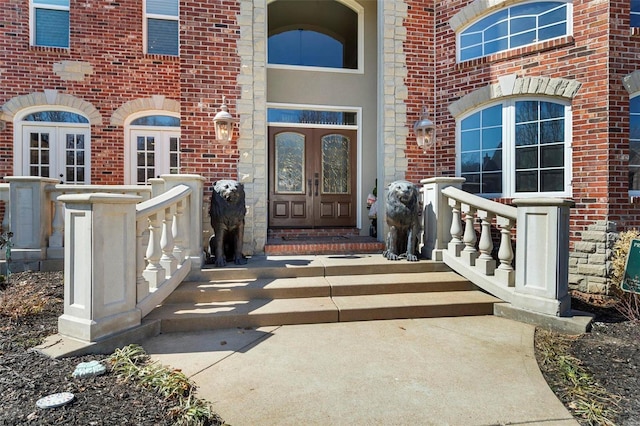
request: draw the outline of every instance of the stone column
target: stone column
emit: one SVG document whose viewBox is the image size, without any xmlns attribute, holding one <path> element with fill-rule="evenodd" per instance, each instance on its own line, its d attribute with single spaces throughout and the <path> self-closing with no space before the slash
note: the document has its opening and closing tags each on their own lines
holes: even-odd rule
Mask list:
<svg viewBox="0 0 640 426">
<path fill-rule="evenodd" d="M 423 257 L 434 260 L 442 261 L 442 251 L 447 249 L 447 245 L 451 238 L 450 230 L 452 213 L 447 201 L 447 198 L 442 195 L 441 191 L 448 186 L 453 186 L 460 189 L 465 180 L 464 178 L 448 177 L 435 177 L 421 180 L 420 183 L 423 184 L 423 215 L 424 227 L 423 246 L 421 252 Z"/>
<path fill-rule="evenodd" d="M 549 315 L 567 316 L 571 314 L 571 300 L 568 290 L 569 226 L 570 207 L 574 206 L 574 201 L 552 198 L 536 198 L 532 199 L 516 199 L 512 201 L 517 207 L 517 230 L 516 279 L 513 306 L 519 308 Z"/>
<path fill-rule="evenodd" d="M 97 193 L 61 195 L 58 200 L 65 203 L 64 309 L 64 314 L 58 319 L 58 330 L 60 334 L 88 342 L 92 342 L 139 325 L 141 321 L 141 312 L 136 307 L 136 205 L 142 197 L 130 195 Z"/>
</svg>

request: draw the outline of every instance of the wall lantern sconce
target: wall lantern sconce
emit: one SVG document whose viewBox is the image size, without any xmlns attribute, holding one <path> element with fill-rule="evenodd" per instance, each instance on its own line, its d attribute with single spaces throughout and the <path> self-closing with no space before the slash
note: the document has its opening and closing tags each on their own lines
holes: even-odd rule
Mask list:
<svg viewBox="0 0 640 426">
<path fill-rule="evenodd" d="M 426 146 L 434 142 L 435 138 L 435 125 L 432 121 L 427 118 L 428 114 L 428 111 L 426 107 L 423 106 L 420 120 L 416 121 L 413 128 L 416 136 L 417 145 L 424 150 Z"/>
<path fill-rule="evenodd" d="M 228 110 L 226 103 L 226 97 L 223 96 L 223 101 L 219 112 L 215 116 L 213 120 L 215 125 L 216 139 L 223 142 L 227 142 L 231 141 L 233 132 L 233 127 L 235 120 Z"/>
</svg>

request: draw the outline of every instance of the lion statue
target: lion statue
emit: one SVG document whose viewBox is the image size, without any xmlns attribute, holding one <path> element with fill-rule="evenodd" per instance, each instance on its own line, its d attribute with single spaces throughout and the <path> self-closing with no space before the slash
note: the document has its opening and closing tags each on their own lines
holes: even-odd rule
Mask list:
<svg viewBox="0 0 640 426">
<path fill-rule="evenodd" d="M 211 256 L 215 257 L 215 266 L 220 267 L 225 266 L 228 261 L 232 261 L 236 264 L 246 264 L 246 259 L 242 253 L 245 219 L 246 209 L 244 188 L 243 184 L 233 180 L 221 180 L 214 183 L 209 214 L 214 234 L 209 241 Z"/>
<path fill-rule="evenodd" d="M 404 257 L 409 261 L 418 261 L 418 236 L 420 231 L 419 214 L 419 192 L 417 188 L 413 183 L 406 181 L 396 181 L 390 184 L 386 200 L 386 222 L 389 228 L 386 243 L 386 248 L 383 254 L 388 260 L 398 260 Z"/>
</svg>

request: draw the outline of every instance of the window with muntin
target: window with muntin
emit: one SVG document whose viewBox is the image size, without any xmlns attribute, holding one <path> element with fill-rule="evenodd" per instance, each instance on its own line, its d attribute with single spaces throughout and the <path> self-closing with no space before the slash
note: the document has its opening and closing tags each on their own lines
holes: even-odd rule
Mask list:
<svg viewBox="0 0 640 426">
<path fill-rule="evenodd" d="M 468 115 L 459 122 L 459 143 L 457 167 L 460 175 L 466 179 L 463 189 L 469 192 L 492 197 L 509 197 L 541 194 L 549 196 L 566 196 L 571 194 L 570 107 L 564 104 L 540 99 L 516 99 L 486 107 Z"/>
<path fill-rule="evenodd" d="M 566 36 L 571 34 L 571 10 L 572 4 L 568 2 L 528 2 L 501 9 L 473 22 L 458 34 L 458 58 L 460 62 L 478 58 L 504 51 Z"/>
</svg>

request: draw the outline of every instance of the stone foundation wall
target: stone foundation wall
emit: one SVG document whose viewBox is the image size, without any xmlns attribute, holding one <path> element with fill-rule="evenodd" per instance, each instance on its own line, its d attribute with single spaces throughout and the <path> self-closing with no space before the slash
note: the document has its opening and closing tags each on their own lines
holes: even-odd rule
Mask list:
<svg viewBox="0 0 640 426">
<path fill-rule="evenodd" d="M 613 247 L 618 237 L 616 230 L 616 222 L 598 221 L 590 226 L 581 234 L 581 241 L 575 242 L 574 251 L 569 254 L 569 289 L 587 293 L 609 295 L 612 265 Z"/>
</svg>

